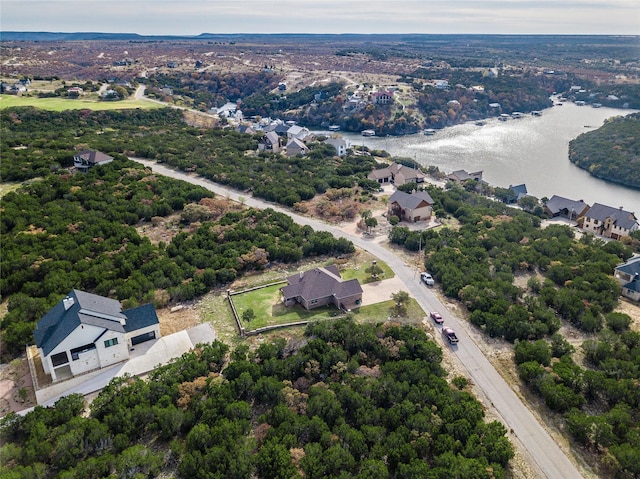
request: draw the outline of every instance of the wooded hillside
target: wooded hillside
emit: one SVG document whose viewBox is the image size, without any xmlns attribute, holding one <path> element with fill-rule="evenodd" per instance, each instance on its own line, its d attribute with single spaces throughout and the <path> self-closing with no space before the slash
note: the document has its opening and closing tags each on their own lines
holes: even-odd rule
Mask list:
<svg viewBox="0 0 640 479">
<path fill-rule="evenodd" d="M 584 133 L 569 143 L 569 157 L 572 162 L 581 168 L 590 172 L 593 176 L 636 188 L 640 188 L 640 113 L 635 113 L 622 117 L 615 117 L 606 121 L 604 125 L 596 130 Z"/>
</svg>

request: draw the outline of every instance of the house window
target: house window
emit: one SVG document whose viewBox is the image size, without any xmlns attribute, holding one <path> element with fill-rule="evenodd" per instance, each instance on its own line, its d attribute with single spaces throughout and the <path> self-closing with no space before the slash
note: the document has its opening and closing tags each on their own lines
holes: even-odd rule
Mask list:
<svg viewBox="0 0 640 479">
<path fill-rule="evenodd" d="M 118 339 L 116 338 L 111 338 L 113 339 L 105 340 L 104 342 L 105 348 L 107 348 L 118 344 Z"/>
<path fill-rule="evenodd" d="M 72 360 L 75 360 L 74 361 L 79 359 L 79 354 L 82 353 L 95 349 L 96 347 L 94 343 L 92 343 L 76 348 L 73 349 L 69 352 L 71 352 Z"/>
<path fill-rule="evenodd" d="M 67 353 L 63 351 L 63 352 L 55 354 L 51 356 L 51 362 L 54 368 L 60 365 L 65 364 L 69 362 L 68 358 Z"/>
</svg>

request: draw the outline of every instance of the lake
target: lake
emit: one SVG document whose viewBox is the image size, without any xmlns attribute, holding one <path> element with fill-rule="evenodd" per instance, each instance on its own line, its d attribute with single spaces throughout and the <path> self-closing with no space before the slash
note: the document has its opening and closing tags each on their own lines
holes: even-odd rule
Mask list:
<svg viewBox="0 0 640 479">
<path fill-rule="evenodd" d="M 424 166 L 433 165 L 446 173 L 462 169 L 468 172 L 483 171 L 483 179 L 493 186 L 507 187 L 525 183 L 529 194 L 539 198 L 557 195 L 576 200 L 583 200 L 590 205 L 600 203 L 634 212 L 640 215 L 640 190 L 629 188 L 595 178 L 572 164 L 568 159 L 568 143 L 582 133 L 598 128 L 610 117 L 631 114 L 637 110 L 623 110 L 601 107 L 577 106 L 569 101 L 559 106 L 555 106 L 542 111 L 542 116 L 525 115 L 521 118 L 499 121 L 495 118 L 487 120 L 485 126 L 478 126 L 473 122 L 438 130 L 432 135 L 417 134 L 398 137 L 363 137 L 358 134 L 342 133 L 351 145 L 364 145 L 370 148 L 385 150 L 394 156 L 412 158 Z"/>
</svg>

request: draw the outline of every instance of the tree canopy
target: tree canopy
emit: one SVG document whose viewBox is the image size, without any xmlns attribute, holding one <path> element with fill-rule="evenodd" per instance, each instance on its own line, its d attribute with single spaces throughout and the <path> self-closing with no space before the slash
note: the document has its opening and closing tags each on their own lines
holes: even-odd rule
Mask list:
<svg viewBox="0 0 640 479">
<path fill-rule="evenodd" d="M 70 478 L 105 477 L 153 477 L 161 471 L 185 478 L 290 478 L 403 477 L 438 479 L 462 474 L 466 477 L 502 479 L 515 451 L 506 436 L 506 429 L 498 421 L 486 422 L 481 404 L 468 392 L 447 383 L 441 364 L 442 352 L 422 331 L 408 326 L 386 325 L 359 325 L 348 319 L 309 324 L 302 342 L 289 343 L 281 339 L 265 342 L 253 351 L 242 348 L 230 356 L 224 343 L 202 344 L 179 359 L 152 372 L 148 380 L 129 377 L 114 379 L 91 404 L 89 417 L 82 414 L 85 406 L 82 396 L 71 395 L 46 408 L 39 406 L 23 417 L 12 414 L 2 419 L 0 433 L 4 442 L 0 474 L 7 478 L 31 476 Z"/>
</svg>

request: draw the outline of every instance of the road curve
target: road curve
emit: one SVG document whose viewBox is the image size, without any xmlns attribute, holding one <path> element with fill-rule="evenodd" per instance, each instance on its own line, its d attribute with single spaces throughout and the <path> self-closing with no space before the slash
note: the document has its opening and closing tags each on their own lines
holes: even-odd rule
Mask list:
<svg viewBox="0 0 640 479">
<path fill-rule="evenodd" d="M 386 262 L 404 284 L 407 290 L 416 300 L 425 311 L 441 311 L 445 324 L 454 328 L 460 341 L 455 347 L 443 342 L 441 346 L 452 348 L 453 352 L 474 382 L 483 392 L 508 430 L 512 431 L 510 439 L 519 441 L 538 469 L 539 478 L 558 479 L 580 479 L 584 477 L 538 421 L 522 402 L 469 336 L 456 317 L 451 314 L 429 289 L 419 281 L 417 271 L 390 251 L 378 244 L 355 235 L 346 233 L 338 228 L 316 219 L 298 215 L 280 206 L 248 196 L 244 196 L 242 192 L 225 187 L 195 175 L 179 172 L 152 161 L 136 158 L 130 158 L 152 169 L 156 173 L 201 186 L 221 196 L 241 202 L 247 206 L 261 209 L 268 208 L 287 214 L 298 224 L 311 226 L 316 230 L 327 231 L 338 237 L 343 237 L 351 241 L 357 246 Z"/>
</svg>

